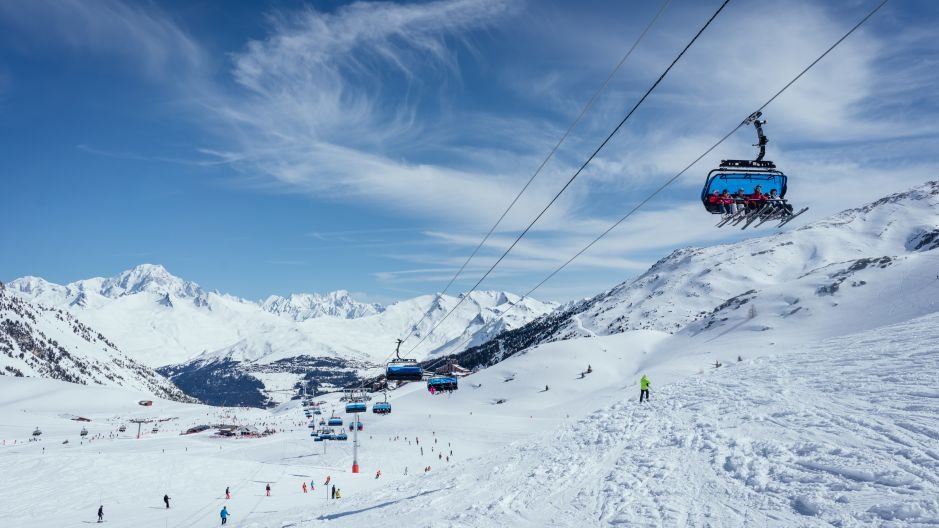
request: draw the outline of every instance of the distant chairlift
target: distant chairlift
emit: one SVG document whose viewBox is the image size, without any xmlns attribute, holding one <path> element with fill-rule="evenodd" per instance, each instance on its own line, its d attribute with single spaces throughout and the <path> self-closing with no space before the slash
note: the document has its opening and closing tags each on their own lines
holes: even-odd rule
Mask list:
<svg viewBox="0 0 939 528">
<path fill-rule="evenodd" d="M 424 373 L 422 368 L 415 359 L 403 358 L 400 357 L 400 347 L 404 340 L 398 339 L 395 355 L 396 357 L 386 366 L 386 379 L 389 381 L 422 381 Z"/>
<path fill-rule="evenodd" d="M 366 403 L 362 402 L 351 402 L 346 404 L 345 408 L 345 412 L 349 414 L 354 413 L 362 413 L 366 412 L 367 408 Z"/>
<path fill-rule="evenodd" d="M 447 374 L 435 376 L 428 379 L 427 386 L 428 391 L 435 395 L 441 392 L 450 392 L 458 390 L 458 382 L 457 378 L 453 373 L 453 362 L 451 358 L 448 362 Z"/>
<path fill-rule="evenodd" d="M 82 437 L 86 437 L 88 434 L 88 430 L 84 427 L 83 427 L 80 432 L 80 436 Z"/>
<path fill-rule="evenodd" d="M 343 422 L 341 418 L 336 416 L 333 414 L 329 419 L 327 423 L 328 427 L 339 427 L 343 426 Z"/>
<path fill-rule="evenodd" d="M 349 431 L 352 431 L 357 428 L 359 431 L 363 431 L 364 427 L 362 422 L 358 421 L 360 422 L 350 423 L 348 426 Z"/>
<path fill-rule="evenodd" d="M 42 435 L 42 432 L 39 427 L 36 427 L 32 433 L 33 438 L 34 437 L 38 437 Z"/>
<path fill-rule="evenodd" d="M 119 427 L 119 432 L 126 432 L 127 427 L 126 426 L 125 424 L 121 424 Z"/>
</svg>

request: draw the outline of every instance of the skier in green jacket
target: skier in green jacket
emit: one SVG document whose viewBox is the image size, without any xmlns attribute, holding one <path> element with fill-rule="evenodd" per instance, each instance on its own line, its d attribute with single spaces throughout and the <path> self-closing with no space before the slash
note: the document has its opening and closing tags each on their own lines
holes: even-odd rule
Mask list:
<svg viewBox="0 0 939 528">
<path fill-rule="evenodd" d="M 640 403 L 642 403 L 644 397 L 646 401 L 649 401 L 649 390 L 650 382 L 646 375 L 643 375 L 640 381 Z"/>
</svg>

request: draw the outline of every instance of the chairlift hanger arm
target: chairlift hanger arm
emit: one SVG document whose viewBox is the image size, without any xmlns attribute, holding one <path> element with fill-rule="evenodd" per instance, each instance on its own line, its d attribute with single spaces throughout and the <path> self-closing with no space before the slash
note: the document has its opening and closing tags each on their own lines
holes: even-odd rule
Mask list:
<svg viewBox="0 0 939 528">
<path fill-rule="evenodd" d="M 759 153 L 754 161 L 759 162 L 763 160 L 768 140 L 763 131 L 762 125 L 768 121 L 759 119 L 762 115 L 762 111 L 756 111 L 749 116 L 743 123 L 745 125 L 753 124 L 756 130 L 758 137 L 758 143 L 753 145 L 759 148 Z"/>
</svg>

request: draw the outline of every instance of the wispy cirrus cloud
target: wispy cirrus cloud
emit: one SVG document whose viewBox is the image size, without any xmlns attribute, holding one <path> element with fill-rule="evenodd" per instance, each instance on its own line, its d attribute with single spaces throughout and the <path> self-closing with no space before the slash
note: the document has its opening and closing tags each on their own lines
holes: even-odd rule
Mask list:
<svg viewBox="0 0 939 528">
<path fill-rule="evenodd" d="M 6 21 L 7 34 L 0 38 L 6 45 L 29 50 L 63 46 L 76 52 L 118 57 L 127 65 L 154 79 L 185 79 L 200 73 L 207 63 L 207 57 L 202 47 L 167 14 L 149 4 L 126 3 L 119 0 L 98 0 L 91 2 L 76 0 L 8 0 L 0 3 L 0 20 Z"/>
<path fill-rule="evenodd" d="M 29 41 L 41 18 L 44 39 L 77 51 L 118 57 L 150 79 L 182 79 L 180 97 L 193 127 L 205 133 L 196 164 L 226 164 L 238 170 L 240 185 L 304 194 L 317 201 L 338 202 L 367 212 L 378 209 L 434 229 L 415 230 L 411 250 L 379 255 L 410 268 L 374 273 L 384 283 L 448 280 L 576 114 L 643 24 L 632 4 L 589 4 L 594 9 L 506 0 L 443 0 L 411 4 L 385 2 L 355 3 L 326 11 L 308 7 L 269 12 L 263 34 L 226 55 L 210 54 L 178 22 L 155 5 L 106 0 L 14 1 L 0 3 L 0 16 Z M 811 61 L 869 8 L 866 2 L 751 1 L 731 4 L 641 109 L 499 269 L 522 290 L 561 263 L 719 138 Z M 929 148 L 939 132 L 932 95 L 939 81 L 935 32 L 894 20 L 887 10 L 847 42 L 769 108 L 770 156 L 792 175 L 791 197 L 813 207 L 806 220 L 918 182 L 939 165 Z M 493 262 L 627 110 L 715 7 L 697 2 L 676 2 L 492 239 L 468 271 L 471 278 Z M 738 238 L 713 229 L 695 199 L 705 172 L 722 158 L 751 156 L 752 130 L 740 132 L 576 263 L 573 270 L 634 273 L 672 247 Z M 361 232 L 321 231 L 310 236 L 319 241 L 384 251 L 398 242 L 378 243 L 398 227 Z M 144 160 L 185 161 L 87 146 L 89 152 Z M 901 172 L 885 172 L 882 159 L 915 159 Z M 487 100 L 465 97 L 468 89 L 488 89 Z"/>
</svg>

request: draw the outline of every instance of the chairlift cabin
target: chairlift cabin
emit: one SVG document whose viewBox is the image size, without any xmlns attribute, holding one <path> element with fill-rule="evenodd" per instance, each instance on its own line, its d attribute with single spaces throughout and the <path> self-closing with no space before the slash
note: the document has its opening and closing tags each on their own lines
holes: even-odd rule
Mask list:
<svg viewBox="0 0 939 528">
<path fill-rule="evenodd" d="M 34 437 L 38 437 L 42 435 L 42 432 L 39 427 L 36 427 L 32 433 L 33 438 Z"/>
<path fill-rule="evenodd" d="M 441 392 L 451 392 L 458 389 L 458 380 L 454 373 L 454 364 L 451 358 L 447 362 L 446 374 L 434 376 L 428 379 L 427 384 L 427 390 L 433 394 Z"/>
<path fill-rule="evenodd" d="M 343 425 L 343 421 L 340 417 L 332 416 L 328 419 L 327 425 L 330 427 L 340 427 Z"/>
<path fill-rule="evenodd" d="M 318 425 L 321 427 L 325 427 L 327 424 L 325 420 L 323 419 L 321 419 Z"/>
<path fill-rule="evenodd" d="M 353 431 L 354 429 L 358 429 L 358 431 L 363 431 L 364 427 L 364 426 L 362 422 L 357 422 L 353 423 L 350 423 L 348 426 L 349 431 Z"/>
<path fill-rule="evenodd" d="M 156 425 L 155 424 L 151 431 L 151 433 L 155 434 L 159 432 L 158 426 Z"/>
<path fill-rule="evenodd" d="M 125 424 L 121 424 L 118 429 L 119 432 L 126 432 L 127 427 L 126 426 Z"/>
<path fill-rule="evenodd" d="M 352 402 L 345 405 L 345 412 L 350 414 L 353 413 L 362 413 L 366 412 L 367 408 L 366 404 L 363 402 Z"/>
<path fill-rule="evenodd" d="M 322 412 L 319 408 L 315 408 L 313 412 L 314 415 L 321 415 L 322 413 Z"/>
<path fill-rule="evenodd" d="M 719 167 L 708 173 L 700 198 L 706 211 L 712 214 L 720 214 L 725 217 L 718 227 L 731 223 L 735 225 L 747 220 L 745 228 L 757 219 L 762 220 L 759 224 L 771 220 L 784 220 L 779 227 L 807 209 L 795 213 L 785 199 L 788 189 L 788 177 L 776 167 L 775 163 L 764 159 L 768 139 L 764 134 L 762 126 L 766 121 L 760 119 L 762 112 L 754 112 L 744 121 L 745 125 L 754 125 L 758 138 L 758 154 L 755 160 L 722 160 Z M 775 189 L 776 195 L 772 197 L 764 196 L 762 200 L 756 199 L 758 187 L 761 194 L 768 195 Z"/>
<path fill-rule="evenodd" d="M 397 345 L 395 353 L 395 358 L 390 361 L 386 368 L 386 379 L 389 381 L 421 381 L 423 378 L 423 368 L 419 365 L 415 359 L 403 358 L 400 357 L 400 347 L 404 340 L 399 339 Z"/>
<path fill-rule="evenodd" d="M 348 440 L 348 435 L 344 432 L 340 432 L 340 433 L 333 435 L 333 440 L 345 441 Z"/>
<path fill-rule="evenodd" d="M 456 377 L 452 376 L 438 376 L 428 379 L 427 384 L 428 391 L 433 393 L 444 392 L 451 392 L 458 389 L 458 381 Z"/>
<path fill-rule="evenodd" d="M 390 414 L 392 410 L 391 404 L 387 402 L 380 402 L 374 404 L 372 409 L 373 413 L 381 415 Z"/>
<path fill-rule="evenodd" d="M 80 432 L 80 436 L 83 437 L 87 436 L 88 434 L 88 430 L 84 427 L 83 427 Z"/>
</svg>

